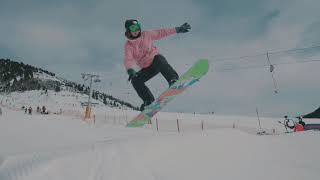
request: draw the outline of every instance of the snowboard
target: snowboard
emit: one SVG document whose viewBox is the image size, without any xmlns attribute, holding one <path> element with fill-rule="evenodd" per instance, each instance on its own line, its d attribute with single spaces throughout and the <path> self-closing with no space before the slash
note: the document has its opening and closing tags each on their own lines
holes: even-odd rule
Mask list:
<svg viewBox="0 0 320 180">
<path fill-rule="evenodd" d="M 186 72 L 173 84 L 160 95 L 154 102 L 147 106 L 145 108 L 143 111 L 127 124 L 127 127 L 141 127 L 151 122 L 151 118 L 158 112 L 178 95 L 185 91 L 187 88 L 193 85 L 197 82 L 207 73 L 209 68 L 209 64 L 208 59 L 201 59 L 194 63 L 190 69 Z"/>
</svg>

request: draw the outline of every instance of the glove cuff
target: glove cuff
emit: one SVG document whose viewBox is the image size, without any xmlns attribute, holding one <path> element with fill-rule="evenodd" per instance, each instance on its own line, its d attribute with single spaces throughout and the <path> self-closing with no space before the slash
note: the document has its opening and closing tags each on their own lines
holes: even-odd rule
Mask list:
<svg viewBox="0 0 320 180">
<path fill-rule="evenodd" d="M 133 69 L 128 69 L 127 72 L 129 76 L 135 74 L 135 70 Z"/>
</svg>

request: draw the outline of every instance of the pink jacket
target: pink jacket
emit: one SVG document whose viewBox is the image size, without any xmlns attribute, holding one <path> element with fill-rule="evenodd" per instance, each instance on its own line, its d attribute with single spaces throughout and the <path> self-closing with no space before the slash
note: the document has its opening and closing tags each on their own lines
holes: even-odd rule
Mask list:
<svg viewBox="0 0 320 180">
<path fill-rule="evenodd" d="M 124 64 L 126 69 L 129 70 L 127 69 L 133 68 L 134 64 L 136 64 L 141 68 L 145 68 L 149 66 L 150 66 L 153 61 L 154 56 L 158 54 L 159 53 L 158 49 L 154 46 L 153 42 L 160 39 L 165 37 L 176 33 L 175 27 L 170 29 L 164 29 L 145 31 L 142 32 L 140 37 L 136 39 L 132 40 L 128 40 L 126 41 L 124 50 L 125 50 Z"/>
</svg>

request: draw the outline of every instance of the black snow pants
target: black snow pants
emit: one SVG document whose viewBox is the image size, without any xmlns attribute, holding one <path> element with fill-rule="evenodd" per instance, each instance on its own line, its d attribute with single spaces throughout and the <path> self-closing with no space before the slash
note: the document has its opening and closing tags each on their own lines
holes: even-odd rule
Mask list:
<svg viewBox="0 0 320 180">
<path fill-rule="evenodd" d="M 141 69 L 137 74 L 137 76 L 133 78 L 131 82 L 134 88 L 141 99 L 143 100 L 144 104 L 148 105 L 148 104 L 152 103 L 155 99 L 149 88 L 145 85 L 145 83 L 160 72 L 168 82 L 169 86 L 180 77 L 178 75 L 177 73 L 168 63 L 164 56 L 163 56 L 159 54 L 154 57 L 152 64 L 149 67 Z"/>
</svg>

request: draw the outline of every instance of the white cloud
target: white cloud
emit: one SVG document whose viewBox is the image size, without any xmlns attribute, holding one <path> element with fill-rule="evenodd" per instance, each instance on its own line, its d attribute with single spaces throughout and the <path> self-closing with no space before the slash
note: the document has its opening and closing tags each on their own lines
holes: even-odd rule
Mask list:
<svg viewBox="0 0 320 180">
<path fill-rule="evenodd" d="M 50 25 L 25 23 L 23 24 L 19 24 L 17 28 L 19 32 L 18 32 L 21 36 L 19 37 L 20 41 L 25 43 L 25 45 L 29 45 L 35 48 L 48 48 L 46 49 L 55 48 L 70 48 L 71 40 L 66 32 L 62 28 Z"/>
</svg>

